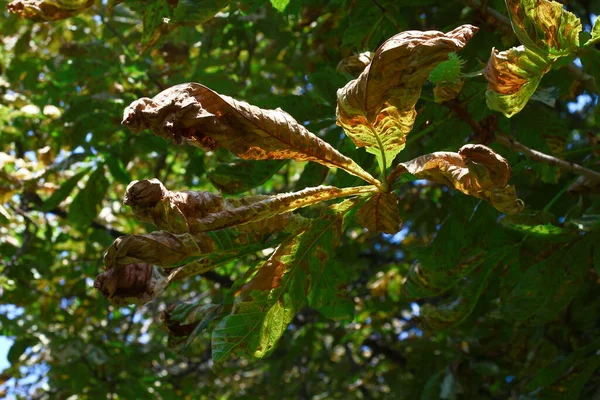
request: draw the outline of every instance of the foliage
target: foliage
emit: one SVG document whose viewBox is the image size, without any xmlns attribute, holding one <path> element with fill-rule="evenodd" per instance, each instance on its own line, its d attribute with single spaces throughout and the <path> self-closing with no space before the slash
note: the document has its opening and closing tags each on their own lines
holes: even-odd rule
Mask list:
<svg viewBox="0 0 600 400">
<path fill-rule="evenodd" d="M 526 0 L 477 2 L 401 1 L 158 1 L 16 0 L 6 4 L 0 50 L 0 252 L 0 334 L 11 339 L 7 368 L 0 375 L 0 393 L 21 398 L 212 398 L 593 399 L 600 393 L 597 284 L 600 273 L 597 124 L 598 23 L 592 24 L 589 4 Z"/>
</svg>

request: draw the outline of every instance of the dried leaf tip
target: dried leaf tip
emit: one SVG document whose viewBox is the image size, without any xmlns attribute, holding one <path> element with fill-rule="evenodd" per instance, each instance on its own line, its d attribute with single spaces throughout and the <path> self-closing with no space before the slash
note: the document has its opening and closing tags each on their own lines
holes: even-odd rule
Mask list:
<svg viewBox="0 0 600 400">
<path fill-rule="evenodd" d="M 154 178 L 155 179 L 147 180 L 133 181 L 128 185 L 124 199 L 124 204 L 133 207 L 154 207 L 162 198 L 166 196 L 168 191 L 158 179 Z"/>
<path fill-rule="evenodd" d="M 73 0 L 68 2 L 62 1 L 30 0 L 15 0 L 7 5 L 7 10 L 11 13 L 36 22 L 53 21 L 65 19 L 75 15 L 90 7 L 94 4 L 95 0 Z"/>
<path fill-rule="evenodd" d="M 132 263 L 119 268 L 115 268 L 104 272 L 97 277 L 94 283 L 94 288 L 101 292 L 109 301 L 116 305 L 136 304 L 140 305 L 145 304 L 153 300 L 162 294 L 166 288 L 168 284 L 167 278 L 160 268 L 149 264 L 141 263 Z"/>
</svg>

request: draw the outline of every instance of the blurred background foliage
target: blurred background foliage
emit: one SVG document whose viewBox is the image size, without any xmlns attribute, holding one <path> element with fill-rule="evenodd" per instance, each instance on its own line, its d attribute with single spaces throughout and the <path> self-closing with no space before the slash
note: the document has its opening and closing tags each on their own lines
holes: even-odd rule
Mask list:
<svg viewBox="0 0 600 400">
<path fill-rule="evenodd" d="M 0 334 L 7 359 L 0 374 L 0 397 L 51 399 L 193 399 L 342 398 L 375 399 L 600 399 L 599 300 L 598 296 L 600 205 L 597 184 L 552 166 L 536 162 L 472 132 L 470 125 L 446 105 L 433 102 L 433 84 L 425 85 L 415 128 L 397 162 L 435 151 L 455 151 L 465 143 L 485 142 L 509 160 L 513 168 L 512 181 L 528 208 L 520 217 L 507 218 L 487 204 L 427 181 L 408 182 L 397 189 L 404 226 L 397 235 L 373 235 L 354 224 L 347 231 L 332 261 L 348 273 L 346 289 L 356 308 L 353 321 L 332 321 L 307 308 L 298 314 L 270 358 L 254 361 L 237 358 L 215 367 L 210 360 L 210 335 L 204 332 L 180 355 L 169 349 L 161 314 L 173 302 L 219 303 L 235 278 L 264 255 L 259 253 L 170 287 L 160 300 L 141 307 L 113 307 L 91 287 L 101 270 L 103 252 L 120 234 L 147 233 L 152 227 L 137 222 L 120 201 L 130 180 L 158 178 L 169 188 L 272 194 L 326 183 L 350 187 L 361 182 L 344 172 L 299 162 L 253 162 L 253 169 L 224 150 L 206 154 L 192 147 L 175 145 L 149 133 L 133 135 L 120 125 L 123 108 L 138 97 L 151 97 L 170 86 L 190 80 L 264 108 L 281 107 L 314 132 L 373 172 L 373 157 L 355 148 L 335 123 L 336 90 L 352 78 L 335 70 L 341 59 L 376 48 L 388 37 L 408 29 L 448 31 L 465 22 L 482 28 L 461 54 L 464 73 L 481 71 L 493 46 L 503 50 L 518 43 L 510 28 L 495 17 L 507 12 L 503 1 L 375 0 L 287 1 L 180 1 L 184 10 L 173 14 L 163 1 L 154 1 L 98 2 L 78 16 L 51 23 L 35 23 L 1 12 L 0 29 Z M 595 169 L 599 161 L 597 95 L 584 72 L 598 76 L 600 52 L 592 47 L 574 61 L 576 67 L 551 70 L 524 111 L 509 120 L 485 107 L 486 79 L 475 73 L 467 81 L 457 101 L 477 122 L 496 114 L 499 127 L 530 148 Z M 565 1 L 567 8 L 578 15 L 589 33 L 600 7 L 600 1 Z"/>
</svg>

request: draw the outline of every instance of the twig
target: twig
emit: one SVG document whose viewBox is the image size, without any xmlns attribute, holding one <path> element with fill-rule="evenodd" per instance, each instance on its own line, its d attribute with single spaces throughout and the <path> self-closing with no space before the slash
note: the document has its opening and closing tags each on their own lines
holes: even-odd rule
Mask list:
<svg viewBox="0 0 600 400">
<path fill-rule="evenodd" d="M 493 132 L 494 127 L 485 128 L 471 117 L 467 110 L 455 100 L 454 101 L 443 103 L 454 111 L 458 117 L 470 126 L 474 133 L 483 138 L 488 137 L 495 133 L 494 138 L 502 145 L 514 151 L 518 151 L 527 157 L 537 162 L 549 165 L 554 166 L 577 175 L 585 176 L 596 181 L 600 181 L 600 173 L 571 162 L 562 160 L 552 156 L 530 148 L 522 144 L 508 134 L 499 131 Z"/>
<path fill-rule="evenodd" d="M 482 16 L 492 18 L 504 27 L 503 31 L 512 32 L 512 25 L 509 18 L 494 9 L 482 5 L 481 1 L 477 0 L 458 0 L 459 2 L 468 6 L 481 13 Z M 585 72 L 575 64 L 572 63 L 565 67 L 566 69 L 573 79 L 581 82 L 583 86 L 588 92 L 599 94 L 594 78 Z"/>
<path fill-rule="evenodd" d="M 559 168 L 568 171 L 572 173 L 590 178 L 594 180 L 600 181 L 600 173 L 571 162 L 562 160 L 538 151 L 530 148 L 522 144 L 513 138 L 504 133 L 499 132 L 494 136 L 498 142 L 504 146 L 521 153 L 532 160 L 545 164 L 558 167 Z"/>
</svg>

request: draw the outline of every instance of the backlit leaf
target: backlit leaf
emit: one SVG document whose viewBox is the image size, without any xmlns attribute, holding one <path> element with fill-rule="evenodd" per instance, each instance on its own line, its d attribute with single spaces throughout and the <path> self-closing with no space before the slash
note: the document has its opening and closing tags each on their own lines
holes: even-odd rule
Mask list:
<svg viewBox="0 0 600 400">
<path fill-rule="evenodd" d="M 512 48 L 506 51 L 499 52 L 494 48 L 484 74 L 488 82 L 488 89 L 486 93 L 487 104 L 490 109 L 502 112 L 505 116 L 510 117 L 521 111 L 537 88 L 544 74 L 548 72 L 553 63 L 559 59 L 571 55 L 579 49 L 579 34 L 582 28 L 581 21 L 573 14 L 565 10 L 562 4 L 553 1 L 541 0 L 506 0 L 513 29 L 522 46 Z"/>
<path fill-rule="evenodd" d="M 202 85 L 195 83 L 187 83 L 172 87 L 160 93 L 152 99 L 144 98 L 135 101 L 125 110 L 123 124 L 137 133 L 146 128 L 153 130 L 157 135 L 181 142 L 184 138 L 190 144 L 210 151 L 222 146 L 243 159 L 255 160 L 278 159 L 291 159 L 317 162 L 329 167 L 341 168 L 373 184 L 379 183 L 352 160 L 340 153 L 327 143 L 311 133 L 283 110 L 265 110 L 217 93 Z"/>
<path fill-rule="evenodd" d="M 416 115 L 415 105 L 420 96 L 422 87 L 434 67 L 447 59 L 449 53 L 454 52 L 464 47 L 477 30 L 475 26 L 465 25 L 445 34 L 437 31 L 409 31 L 398 34 L 387 40 L 375 53 L 371 62 L 357 79 L 350 82 L 343 88 L 338 91 L 337 120 L 338 125 L 342 126 L 357 147 L 365 147 L 368 152 L 376 155 L 382 170 L 388 168 L 397 154 L 404 148 L 407 134 L 412 128 Z"/>
<path fill-rule="evenodd" d="M 377 193 L 371 197 L 358 211 L 356 216 L 357 222 L 372 232 L 380 232 L 392 234 L 396 233 L 400 228 L 401 221 L 398 209 L 398 196 L 394 193 Z"/>
</svg>

